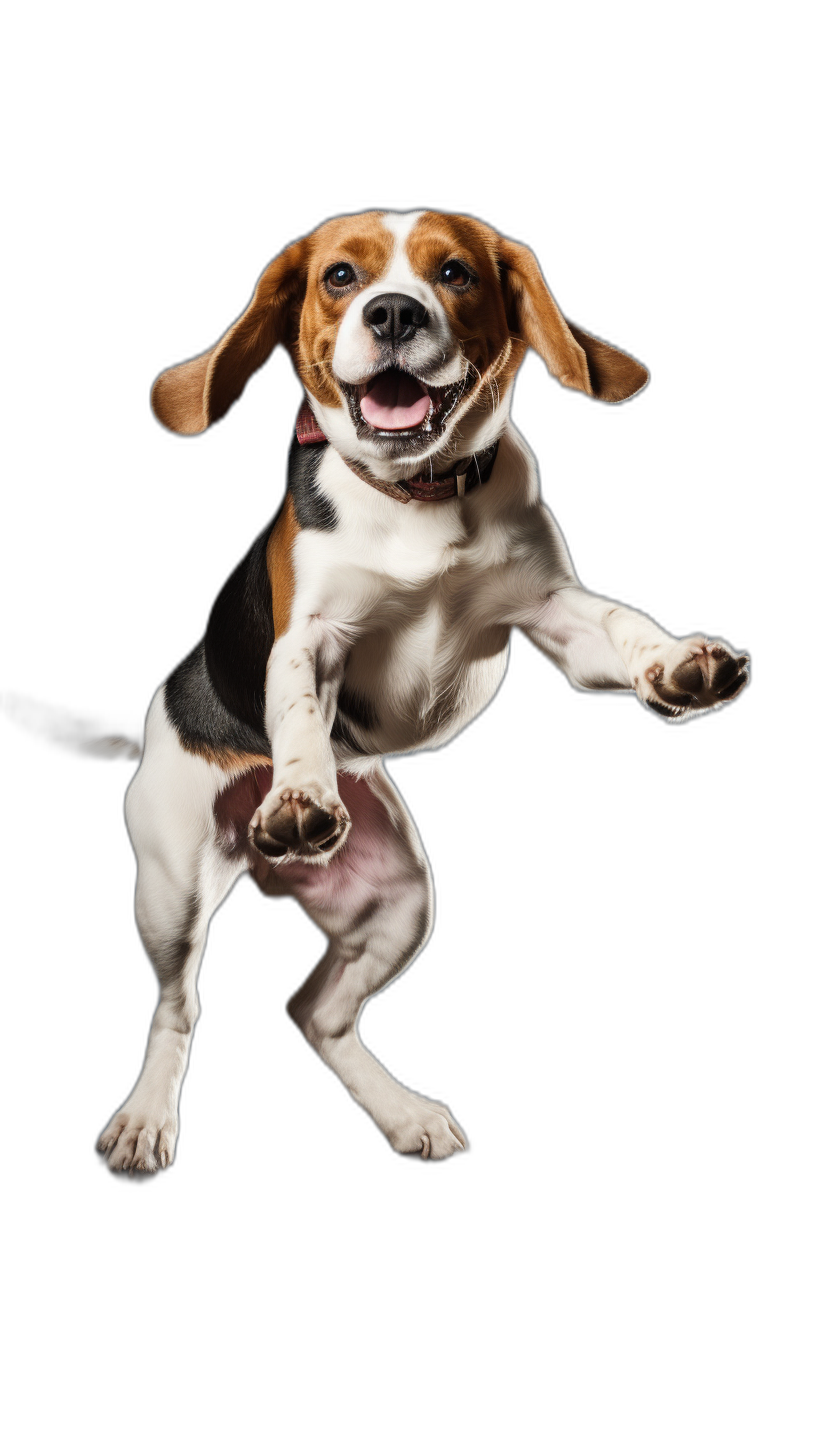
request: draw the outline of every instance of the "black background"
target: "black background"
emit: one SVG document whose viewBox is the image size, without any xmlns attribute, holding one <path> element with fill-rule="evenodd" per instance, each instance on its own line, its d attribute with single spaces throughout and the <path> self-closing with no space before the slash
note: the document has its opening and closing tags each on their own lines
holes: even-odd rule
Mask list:
<svg viewBox="0 0 816 1456">
<path fill-rule="evenodd" d="M 319 955 L 322 939 L 294 904 L 268 904 L 243 880 L 214 918 L 200 979 L 201 1009 L 182 1100 L 177 1166 L 153 1191 L 117 1187 L 96 1162 L 92 1143 L 137 1079 L 157 992 L 133 923 L 134 864 L 121 810 L 132 767 L 57 757 L 3 725 L 11 826 L 6 924 L 16 929 L 23 999 L 33 1003 L 21 1050 L 47 1139 L 45 1193 L 104 1227 L 168 1214 L 194 1205 L 207 1220 L 265 1220 L 272 1213 L 376 1209 L 508 1227 L 555 1205 L 563 1229 L 592 1223 L 599 1207 L 639 1221 L 668 1208 L 690 1227 L 727 1183 L 746 1109 L 757 990 L 743 962 L 743 915 L 755 874 L 753 765 L 759 752 L 764 685 L 750 487 L 756 398 L 737 389 L 734 359 L 749 346 L 739 315 L 741 207 L 738 183 L 724 185 L 712 150 L 667 131 L 659 143 L 598 152 L 570 138 L 506 127 L 418 168 L 396 165 L 385 143 L 352 168 L 329 134 L 304 141 L 291 118 L 286 144 L 249 136 L 198 164 L 158 165 L 148 144 L 119 153 L 115 168 L 85 160 L 79 204 L 52 212 L 34 262 L 58 293 L 59 336 L 33 358 L 27 459 L 7 504 L 5 683 L 127 723 L 139 718 L 165 675 L 201 634 L 211 597 L 277 503 L 299 389 L 283 351 L 274 356 L 223 424 L 197 440 L 175 440 L 153 421 L 148 396 L 156 373 L 209 347 L 244 310 L 259 275 L 278 250 L 334 214 L 431 206 L 475 215 L 533 248 L 563 312 L 650 367 L 648 390 L 624 406 L 601 406 L 560 389 L 530 354 L 517 381 L 512 416 L 541 463 L 542 487 L 585 586 L 647 612 L 671 633 L 708 632 L 753 655 L 753 686 L 727 711 L 673 729 L 624 696 L 582 695 L 516 635 L 506 683 L 488 711 L 440 753 L 391 762 L 391 772 L 421 831 L 437 887 L 437 930 L 420 959 L 365 1010 L 360 1034 L 395 1077 L 450 1104 L 472 1140 L 472 1154 L 447 1167 L 400 1161 L 285 1018 L 283 1003 Z"/>
</svg>

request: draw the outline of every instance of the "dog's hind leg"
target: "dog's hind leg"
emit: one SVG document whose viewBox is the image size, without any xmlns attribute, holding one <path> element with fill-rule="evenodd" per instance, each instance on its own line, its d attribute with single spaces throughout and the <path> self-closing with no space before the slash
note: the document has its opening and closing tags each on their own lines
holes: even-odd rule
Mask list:
<svg viewBox="0 0 816 1456">
<path fill-rule="evenodd" d="M 396 1150 L 439 1159 L 465 1146 L 465 1137 L 446 1107 L 416 1094 L 397 1082 L 359 1041 L 357 1019 L 365 1001 L 408 965 L 428 937 L 432 918 L 432 889 L 429 869 L 416 830 L 402 802 L 381 767 L 362 780 L 341 774 L 339 790 L 353 822 L 347 844 L 329 865 L 290 864 L 271 871 L 275 882 L 292 893 L 329 937 L 329 947 L 322 961 L 289 1003 L 289 1013 L 315 1049 L 374 1120 Z"/>
<path fill-rule="evenodd" d="M 239 855 L 232 856 L 218 839 L 213 813 L 213 802 L 225 779 L 225 774 L 201 757 L 184 751 L 166 718 L 160 693 L 148 718 L 144 760 L 127 794 L 126 817 L 138 863 L 136 913 L 139 931 L 160 983 L 160 998 L 152 1021 L 143 1068 L 135 1087 L 103 1133 L 98 1144 L 113 1169 L 151 1172 L 173 1160 L 178 1127 L 178 1101 L 198 1009 L 196 982 L 210 917 L 247 862 Z"/>
</svg>

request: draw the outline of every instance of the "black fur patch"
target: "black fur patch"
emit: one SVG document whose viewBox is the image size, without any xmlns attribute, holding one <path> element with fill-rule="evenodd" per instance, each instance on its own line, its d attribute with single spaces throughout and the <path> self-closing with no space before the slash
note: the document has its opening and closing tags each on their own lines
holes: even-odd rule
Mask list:
<svg viewBox="0 0 816 1456">
<path fill-rule="evenodd" d="M 326 446 L 322 444 L 300 445 L 295 436 L 290 450 L 288 466 L 288 488 L 292 497 L 296 520 L 302 529 L 333 530 L 339 524 L 333 503 L 321 492 L 316 482 L 317 471 Z"/>
<path fill-rule="evenodd" d="M 221 750 L 267 754 L 271 752 L 265 729 L 265 683 L 267 666 L 274 640 L 271 587 L 265 557 L 271 526 L 264 530 L 221 590 L 211 612 L 204 639 L 171 675 L 165 685 L 165 699 L 168 715 L 188 751 Z"/>
<path fill-rule="evenodd" d="M 331 738 L 353 752 L 362 753 L 366 751 L 360 741 L 355 729 L 371 732 L 377 725 L 377 718 L 372 704 L 365 698 L 351 689 L 342 686 L 338 698 L 337 712 L 331 731 Z"/>
<path fill-rule="evenodd" d="M 352 723 L 368 731 L 373 730 L 377 725 L 377 718 L 372 703 L 361 694 L 343 685 L 339 693 L 337 706 L 340 713 Z"/>
<path fill-rule="evenodd" d="M 265 739 L 265 686 L 267 666 L 274 641 L 272 593 L 267 567 L 266 554 L 271 528 L 267 527 L 256 540 L 247 555 L 232 574 L 219 594 L 211 612 L 204 641 L 207 670 L 219 698 L 231 714 Z"/>
<path fill-rule="evenodd" d="M 184 748 L 191 752 L 223 749 L 270 755 L 270 746 L 265 734 L 243 721 L 228 709 L 218 694 L 209 673 L 205 655 L 205 644 L 203 640 L 169 677 L 165 686 L 165 701 L 167 712 Z"/>
</svg>

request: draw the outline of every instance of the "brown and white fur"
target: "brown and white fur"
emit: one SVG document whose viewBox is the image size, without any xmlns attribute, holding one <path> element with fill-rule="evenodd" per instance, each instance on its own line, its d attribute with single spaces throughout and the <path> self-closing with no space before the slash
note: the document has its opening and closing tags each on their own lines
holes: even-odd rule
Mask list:
<svg viewBox="0 0 816 1456">
<path fill-rule="evenodd" d="M 640 390 L 648 375 L 637 361 L 565 322 L 530 251 L 469 216 L 374 213 L 333 219 L 287 249 L 268 266 L 246 311 L 209 353 L 162 373 L 154 387 L 153 406 L 162 423 L 181 433 L 199 433 L 224 414 L 278 342 L 286 344 L 328 444 L 292 445 L 288 490 L 280 512 L 220 594 L 205 639 L 158 692 L 148 713 L 144 757 L 126 797 L 127 820 L 138 862 L 136 920 L 161 986 L 141 1076 L 98 1143 L 113 1169 L 155 1170 L 174 1159 L 180 1089 L 198 1009 L 196 981 L 210 917 L 243 870 L 269 895 L 293 895 L 328 936 L 327 953 L 288 1005 L 296 1023 L 397 1150 L 440 1159 L 464 1146 L 465 1137 L 448 1109 L 399 1085 L 361 1044 L 355 1027 L 364 1001 L 405 967 L 427 939 L 432 913 L 431 877 L 418 835 L 382 764 L 385 755 L 444 744 L 487 704 L 503 679 L 511 629 L 518 626 L 580 688 L 624 689 L 663 715 L 680 719 L 735 697 L 747 680 L 747 659 L 701 637 L 673 638 L 637 610 L 593 595 L 579 584 L 558 528 L 540 499 L 535 461 L 508 418 L 513 378 L 528 345 L 562 383 L 604 400 L 620 401 Z M 501 437 L 491 477 L 466 494 L 435 501 L 394 499 L 371 483 L 440 476 Z M 368 424 L 359 404 L 387 368 L 409 375 L 408 397 L 429 395 L 428 417 L 407 429 Z"/>
</svg>

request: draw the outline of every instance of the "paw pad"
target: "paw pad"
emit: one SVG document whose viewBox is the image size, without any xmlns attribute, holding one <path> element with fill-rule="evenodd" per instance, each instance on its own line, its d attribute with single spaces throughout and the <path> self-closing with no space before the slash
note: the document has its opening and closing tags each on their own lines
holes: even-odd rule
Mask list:
<svg viewBox="0 0 816 1456">
<path fill-rule="evenodd" d="M 305 858 L 325 855 L 339 846 L 350 828 L 349 818 L 342 804 L 326 807 L 302 790 L 284 790 L 279 794 L 277 805 L 273 804 L 270 812 L 263 812 L 263 806 L 250 827 L 254 846 L 266 857 L 274 860 L 290 854 Z"/>
</svg>

